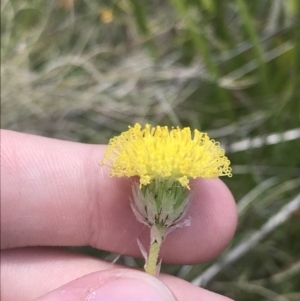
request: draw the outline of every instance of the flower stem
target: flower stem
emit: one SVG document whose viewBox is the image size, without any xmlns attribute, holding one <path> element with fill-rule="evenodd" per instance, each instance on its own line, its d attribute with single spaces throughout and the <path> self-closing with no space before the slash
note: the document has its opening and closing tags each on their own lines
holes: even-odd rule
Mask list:
<svg viewBox="0 0 300 301">
<path fill-rule="evenodd" d="M 151 244 L 148 257 L 147 260 L 147 264 L 146 262 L 145 269 L 146 273 L 147 273 L 153 276 L 156 276 L 156 271 L 157 261 L 159 253 L 160 245 L 155 240 L 155 242 Z"/>
<path fill-rule="evenodd" d="M 165 231 L 164 227 L 160 228 L 156 225 L 152 225 L 150 233 L 151 239 L 151 243 L 147 260 L 144 268 L 145 268 L 146 273 L 147 273 L 153 276 L 156 276 L 159 271 L 157 269 L 157 264 L 160 248 L 163 240 L 163 236 Z"/>
</svg>

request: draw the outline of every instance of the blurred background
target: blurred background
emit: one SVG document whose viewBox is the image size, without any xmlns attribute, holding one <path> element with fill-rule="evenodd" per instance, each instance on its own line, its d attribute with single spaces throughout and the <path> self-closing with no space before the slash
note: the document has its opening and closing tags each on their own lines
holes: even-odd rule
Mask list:
<svg viewBox="0 0 300 301">
<path fill-rule="evenodd" d="M 300 0 L 294 0 L 147 0 L 65 0 L 47 1 L 1 0 L 1 74 L 2 128 L 86 143 L 107 143 L 109 139 L 136 122 L 164 125 L 188 126 L 207 132 L 225 147 L 233 168 L 233 179 L 224 179 L 237 201 L 240 218 L 237 233 L 230 247 L 214 262 L 193 266 L 162 266 L 164 271 L 238 300 L 248 301 L 257 300 L 300 301 Z M 118 261 L 140 267 L 143 262 L 127 257 L 121 257 Z M 94 255 L 111 258 L 107 253 L 84 249 Z"/>
</svg>

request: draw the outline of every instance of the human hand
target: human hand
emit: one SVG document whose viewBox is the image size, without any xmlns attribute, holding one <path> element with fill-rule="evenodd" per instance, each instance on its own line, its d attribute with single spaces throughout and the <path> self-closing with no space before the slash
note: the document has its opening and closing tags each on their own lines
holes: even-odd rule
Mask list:
<svg viewBox="0 0 300 301">
<path fill-rule="evenodd" d="M 149 235 L 148 228 L 137 222 L 130 208 L 129 198 L 131 191 L 129 178 L 108 178 L 106 169 L 99 166 L 105 146 L 74 143 L 3 130 L 1 130 L 1 258 L 1 300 L 75 300 L 158 300 L 174 300 L 183 301 L 198 300 L 225 301 L 230 299 L 194 286 L 185 281 L 169 275 L 161 274 L 157 279 L 142 272 L 58 248 L 60 246 L 80 246 L 89 245 L 97 248 L 135 257 L 141 256 L 136 240 L 138 238 L 145 246 Z M 227 246 L 235 231 L 237 220 L 235 204 L 231 194 L 220 179 L 210 180 L 197 179 L 192 182 L 193 198 L 188 214 L 191 218 L 191 226 L 179 229 L 169 234 L 161 250 L 162 262 L 177 264 L 192 264 L 207 261 L 215 257 Z"/>
</svg>

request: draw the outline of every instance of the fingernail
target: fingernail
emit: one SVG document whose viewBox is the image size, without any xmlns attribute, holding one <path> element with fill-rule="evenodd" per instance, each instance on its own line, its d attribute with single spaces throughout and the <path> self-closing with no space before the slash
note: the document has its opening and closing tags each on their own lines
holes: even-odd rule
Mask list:
<svg viewBox="0 0 300 301">
<path fill-rule="evenodd" d="M 93 292 L 91 292 L 90 300 L 99 301 L 129 301 L 127 300 L 136 301 L 154 301 L 152 300 L 161 301 L 176 301 L 176 300 L 170 290 L 162 283 L 157 279 L 153 277 L 148 276 L 143 278 L 145 279 L 126 278 L 115 278 L 106 283 Z"/>
</svg>

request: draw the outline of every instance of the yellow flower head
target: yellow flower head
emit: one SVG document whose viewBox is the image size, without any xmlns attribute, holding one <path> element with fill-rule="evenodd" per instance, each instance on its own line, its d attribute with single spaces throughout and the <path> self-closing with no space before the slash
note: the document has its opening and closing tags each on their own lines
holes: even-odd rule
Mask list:
<svg viewBox="0 0 300 301">
<path fill-rule="evenodd" d="M 129 130 L 111 139 L 104 155 L 102 165 L 107 165 L 111 168 L 110 175 L 121 177 L 125 176 L 129 177 L 136 176 L 140 176 L 140 185 L 147 185 L 153 180 L 167 180 L 180 182 L 183 187 L 189 188 L 189 180 L 200 177 L 205 178 L 214 178 L 226 175 L 232 177 L 231 173 L 230 162 L 224 154 L 224 150 L 220 148 L 219 143 L 209 138 L 207 134 L 194 130 L 193 138 L 189 127 L 181 129 L 179 127 L 169 130 L 168 127 L 152 127 L 148 123 L 143 130 L 140 124 L 135 124 L 134 128 L 129 126 Z"/>
<path fill-rule="evenodd" d="M 99 16 L 101 21 L 106 24 L 111 23 L 113 19 L 113 13 L 111 9 L 107 8 L 103 8 L 99 10 Z"/>
<path fill-rule="evenodd" d="M 206 178 L 213 178 L 224 175 L 231 176 L 230 162 L 224 154 L 224 150 L 221 149 L 219 143 L 209 138 L 207 134 L 195 130 L 193 136 L 189 127 L 181 129 L 177 127 L 170 130 L 166 127 L 151 127 L 148 123 L 143 129 L 139 123 L 121 134 L 111 139 L 105 153 L 101 165 L 109 165 L 111 176 L 128 177 L 136 176 L 140 177 L 140 183 L 133 182 L 132 187 L 131 207 L 138 221 L 147 225 L 151 228 L 150 233 L 151 244 L 148 257 L 144 249 L 140 246 L 141 251 L 145 258 L 145 271 L 154 276 L 159 269 L 157 263 L 160 246 L 166 235 L 175 229 L 190 225 L 190 218 L 183 220 L 191 199 L 192 194 L 186 191 L 189 186 L 190 179 L 201 177 Z"/>
</svg>

